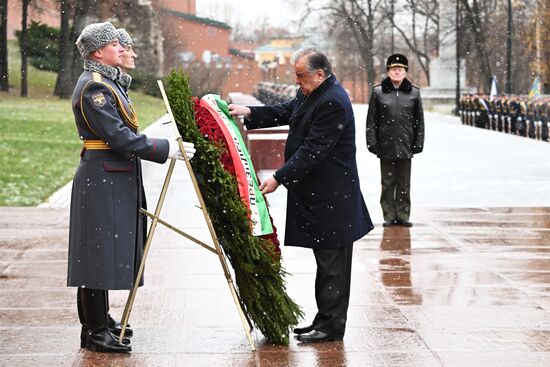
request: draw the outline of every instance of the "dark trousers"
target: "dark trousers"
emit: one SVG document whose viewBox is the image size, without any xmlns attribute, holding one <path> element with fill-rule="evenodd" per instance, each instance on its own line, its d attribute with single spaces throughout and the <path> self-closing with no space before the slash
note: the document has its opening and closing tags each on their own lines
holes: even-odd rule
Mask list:
<svg viewBox="0 0 550 367">
<path fill-rule="evenodd" d="M 77 290 L 77 305 L 79 318 L 83 327 L 92 332 L 104 328 L 108 325 L 108 290 L 102 290 L 83 288 L 78 287 Z"/>
<path fill-rule="evenodd" d="M 404 221 L 408 221 L 410 214 L 410 188 L 411 166 L 411 159 L 389 160 L 381 159 L 381 183 L 382 189 L 380 203 L 383 211 L 384 221 L 390 221 L 397 220 Z"/>
<path fill-rule="evenodd" d="M 315 295 L 318 311 L 312 324 L 316 330 L 321 331 L 334 336 L 343 337 L 345 331 L 350 293 L 351 275 L 351 271 L 353 248 L 353 243 L 351 245 L 339 248 L 317 250 L 313 250 L 317 265 L 317 270 L 315 284 Z"/>
</svg>

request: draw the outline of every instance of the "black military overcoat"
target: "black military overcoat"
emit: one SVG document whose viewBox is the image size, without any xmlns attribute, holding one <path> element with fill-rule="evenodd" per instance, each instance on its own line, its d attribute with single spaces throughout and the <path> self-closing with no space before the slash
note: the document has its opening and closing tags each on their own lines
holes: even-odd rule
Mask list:
<svg viewBox="0 0 550 367">
<path fill-rule="evenodd" d="M 390 79 L 386 77 L 381 84 L 374 87 L 370 98 L 366 126 L 366 138 L 368 150 L 382 159 L 411 159 L 413 155 L 422 152 L 424 143 L 424 119 L 422 103 L 419 88 L 413 85 L 405 77 L 398 89 L 394 88 Z"/>
<path fill-rule="evenodd" d="M 275 179 L 288 189 L 285 237 L 285 245 L 298 246 L 317 249 L 335 248 L 349 245 L 369 232 L 373 226 L 361 193 L 356 161 L 355 122 L 351 103 L 347 94 L 335 77 L 331 76 L 327 79 L 307 97 L 299 91 L 295 99 L 285 105 L 273 106 L 251 107 L 251 116 L 245 123 L 249 129 L 285 125 L 289 125 L 289 133 L 285 148 L 285 164 L 275 172 Z"/>
<path fill-rule="evenodd" d="M 72 106 L 78 133 L 88 148 L 83 148 L 80 162 L 74 177 L 71 201 L 68 271 L 68 285 L 99 289 L 132 289 L 142 255 L 146 228 L 146 222 L 138 210 L 145 204 L 141 173 L 140 158 L 161 163 L 167 160 L 169 148 L 168 140 L 162 139 L 151 139 L 137 132 L 137 119 L 128 96 L 116 82 L 97 73 L 86 71 L 80 75 L 72 97 Z"/>
</svg>

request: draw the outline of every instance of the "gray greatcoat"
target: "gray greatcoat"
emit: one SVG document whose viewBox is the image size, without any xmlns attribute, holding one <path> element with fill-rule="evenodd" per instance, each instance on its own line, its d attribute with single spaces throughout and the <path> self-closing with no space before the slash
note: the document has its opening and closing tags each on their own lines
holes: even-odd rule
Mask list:
<svg viewBox="0 0 550 367">
<path fill-rule="evenodd" d="M 74 177 L 71 200 L 68 270 L 68 286 L 80 286 L 95 289 L 132 289 L 142 255 L 147 221 L 139 212 L 140 207 L 145 207 L 140 158 L 161 163 L 167 161 L 169 146 L 167 139 L 151 139 L 137 132 L 137 119 L 129 98 L 117 82 L 96 72 L 84 71 L 79 78 L 72 97 L 73 113 L 80 138 L 88 143 L 81 153 L 81 160 Z"/>
</svg>

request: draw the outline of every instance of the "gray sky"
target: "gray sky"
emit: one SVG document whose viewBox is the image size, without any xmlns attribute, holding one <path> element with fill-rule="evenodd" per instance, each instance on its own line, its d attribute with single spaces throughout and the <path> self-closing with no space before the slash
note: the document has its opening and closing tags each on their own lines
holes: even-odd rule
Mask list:
<svg viewBox="0 0 550 367">
<path fill-rule="evenodd" d="M 301 9 L 297 6 L 293 5 L 296 1 L 286 0 L 197 0 L 196 5 L 198 15 L 207 17 L 226 22 L 231 25 L 238 23 L 242 25 L 247 25 L 253 22 L 261 23 L 263 19 L 267 19 L 270 24 L 276 26 L 284 26 L 289 25 L 291 21 L 299 18 Z"/>
</svg>

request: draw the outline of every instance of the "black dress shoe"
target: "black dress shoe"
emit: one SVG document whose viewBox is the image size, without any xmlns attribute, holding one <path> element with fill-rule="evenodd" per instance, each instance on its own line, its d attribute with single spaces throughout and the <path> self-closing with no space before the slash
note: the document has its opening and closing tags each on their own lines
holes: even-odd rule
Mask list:
<svg viewBox="0 0 550 367">
<path fill-rule="evenodd" d="M 396 220 L 395 223 L 396 225 L 401 226 L 408 227 L 412 227 L 412 223 L 408 221 L 398 220 Z"/>
<path fill-rule="evenodd" d="M 131 345 L 118 342 L 118 338 L 106 328 L 104 328 L 87 334 L 87 349 L 94 352 L 121 353 L 126 353 L 131 352 Z"/>
<path fill-rule="evenodd" d="M 122 331 L 122 325 L 120 322 L 116 321 L 109 315 L 108 318 L 108 327 L 111 332 L 116 336 L 120 336 L 120 335 Z M 133 331 L 130 326 L 129 323 L 126 327 L 125 333 L 125 337 L 132 337 L 133 335 Z"/>
<path fill-rule="evenodd" d="M 396 221 L 394 220 L 387 220 L 383 223 L 383 227 L 390 227 L 396 225 Z"/>
<path fill-rule="evenodd" d="M 305 334 L 310 332 L 315 329 L 313 325 L 309 325 L 311 326 L 301 327 L 296 328 L 292 331 L 296 334 Z"/>
<path fill-rule="evenodd" d="M 328 334 L 320 331 L 314 330 L 309 333 L 300 335 L 296 338 L 300 341 L 304 343 L 317 343 L 335 341 L 340 341 L 344 338 L 341 336 L 337 336 Z"/>
<path fill-rule="evenodd" d="M 88 331 L 87 330 L 83 325 L 81 329 L 80 342 L 80 347 L 83 348 L 87 348 L 87 335 Z M 130 344 L 130 339 L 129 339 L 125 337 L 122 342 L 123 344 L 128 345 Z M 118 337 L 117 335 L 117 339 L 118 341 Z"/>
</svg>

